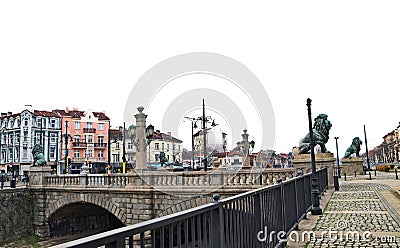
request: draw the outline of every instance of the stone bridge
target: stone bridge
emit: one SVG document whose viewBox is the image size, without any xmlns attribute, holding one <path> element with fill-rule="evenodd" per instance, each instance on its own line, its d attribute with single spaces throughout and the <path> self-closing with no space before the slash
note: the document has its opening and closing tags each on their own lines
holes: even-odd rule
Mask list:
<svg viewBox="0 0 400 248">
<path fill-rule="evenodd" d="M 34 205 L 34 229 L 36 234 L 42 237 L 49 237 L 82 233 L 95 233 L 137 223 L 163 215 L 172 213 L 212 202 L 211 194 L 218 193 L 223 198 L 231 196 L 274 183 L 280 178 L 284 180 L 294 177 L 296 171 L 292 168 L 257 170 L 224 171 L 220 170 L 209 172 L 170 172 L 166 171 L 142 172 L 135 172 L 131 174 L 90 174 L 68 175 L 51 175 L 51 169 L 46 167 L 32 167 L 30 173 L 31 183 L 30 187 Z"/>
</svg>

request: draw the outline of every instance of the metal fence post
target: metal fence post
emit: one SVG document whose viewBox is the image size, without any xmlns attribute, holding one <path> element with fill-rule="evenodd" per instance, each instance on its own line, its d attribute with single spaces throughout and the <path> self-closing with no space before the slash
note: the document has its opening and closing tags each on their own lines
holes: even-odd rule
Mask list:
<svg viewBox="0 0 400 248">
<path fill-rule="evenodd" d="M 258 232 L 261 231 L 262 214 L 261 213 L 261 203 L 260 194 L 262 193 L 258 193 L 254 195 L 253 210 L 254 208 L 254 232 L 255 230 L 253 237 L 251 237 L 254 241 L 253 243 L 255 248 L 256 246 L 257 248 L 262 247 L 262 243 L 256 237 Z"/>
<path fill-rule="evenodd" d="M 211 247 L 214 248 L 224 247 L 223 240 L 224 235 L 223 226 L 223 215 L 222 211 L 223 211 L 222 207 L 218 207 L 211 210 L 211 226 L 210 224 L 211 229 L 210 233 L 211 237 Z M 214 204 L 218 204 L 219 198 L 221 197 L 217 194 L 213 194 Z"/>
</svg>

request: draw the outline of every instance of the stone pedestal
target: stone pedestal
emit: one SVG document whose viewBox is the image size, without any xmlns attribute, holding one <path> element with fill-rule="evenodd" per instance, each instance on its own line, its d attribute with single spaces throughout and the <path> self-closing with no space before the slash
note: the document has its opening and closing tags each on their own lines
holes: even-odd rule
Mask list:
<svg viewBox="0 0 400 248">
<path fill-rule="evenodd" d="M 363 167 L 363 159 L 360 157 L 355 157 L 351 158 L 343 158 L 341 159 L 342 165 L 341 173 L 343 176 L 345 172 L 348 176 L 350 175 L 354 175 L 355 170 L 357 174 L 358 175 L 362 175 L 364 174 Z"/>
<path fill-rule="evenodd" d="M 316 169 L 319 170 L 323 168 L 327 168 L 328 170 L 328 184 L 329 188 L 334 186 L 333 178 L 334 164 L 336 160 L 336 158 L 334 158 L 333 153 L 317 153 L 315 155 Z M 297 154 L 292 161 L 294 168 L 302 170 L 304 174 L 310 173 L 312 172 L 311 159 L 311 155 L 309 154 Z"/>
<path fill-rule="evenodd" d="M 45 181 L 45 176 L 47 175 L 51 175 L 52 171 L 52 170 L 50 166 L 33 166 L 35 167 L 30 167 L 29 174 L 29 185 L 32 186 L 44 186 L 46 182 Z"/>
<path fill-rule="evenodd" d="M 146 164 L 147 164 L 146 143 L 146 120 L 147 116 L 144 112 L 143 114 L 144 107 L 140 106 L 136 109 L 140 112 L 133 116 L 136 118 L 136 138 L 137 142 L 136 163 L 136 169 L 143 170 L 147 168 Z"/>
</svg>

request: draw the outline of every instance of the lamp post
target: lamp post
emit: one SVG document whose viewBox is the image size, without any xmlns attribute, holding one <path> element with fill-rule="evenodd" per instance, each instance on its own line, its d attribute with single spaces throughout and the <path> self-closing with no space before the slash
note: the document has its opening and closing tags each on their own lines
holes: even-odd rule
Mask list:
<svg viewBox="0 0 400 248">
<path fill-rule="evenodd" d="M 65 121 L 65 168 L 66 174 L 69 174 L 69 169 L 68 171 L 69 166 L 68 153 L 68 121 Z"/>
<path fill-rule="evenodd" d="M 125 123 L 124 121 L 122 134 L 123 142 L 123 156 L 122 154 L 123 166 L 122 173 L 126 173 L 126 158 L 125 154 L 126 156 L 125 143 Z"/>
<path fill-rule="evenodd" d="M 154 126 L 150 124 L 146 128 L 146 137 L 148 149 L 148 163 L 150 163 L 151 157 L 150 152 L 151 146 L 150 146 L 152 138 L 154 134 Z"/>
<path fill-rule="evenodd" d="M 316 169 L 315 158 L 314 149 L 315 145 L 314 140 L 312 127 L 311 106 L 312 99 L 308 98 L 307 101 L 309 131 L 310 141 L 311 151 L 310 149 L 311 154 L 312 174 L 312 191 L 311 189 L 312 197 L 312 207 L 311 211 L 312 215 L 321 215 L 322 213 L 322 209 L 320 208 L 318 183 L 318 179 L 316 173 Z"/>
<path fill-rule="evenodd" d="M 4 129 L 1 129 L 0 134 L 0 164 L 1 164 L 3 156 L 2 143 L 3 138 L 4 134 Z"/>
<path fill-rule="evenodd" d="M 334 137 L 335 141 L 336 141 L 336 145 L 337 159 L 337 174 L 338 178 L 341 178 L 341 172 L 339 163 L 340 163 L 339 159 L 338 146 L 338 138 L 340 137 Z"/>
<path fill-rule="evenodd" d="M 400 123 L 399 121 L 399 126 L 396 127 L 395 132 L 395 142 L 396 142 L 395 146 L 396 150 L 395 149 L 396 155 L 397 162 L 399 162 L 400 161 L 399 152 L 399 133 Z"/>
<path fill-rule="evenodd" d="M 368 172 L 370 169 L 369 155 L 368 152 L 367 140 L 366 131 L 365 125 L 364 124 L 364 128 L 365 144 L 366 151 L 367 165 L 368 170 L 367 168 Z"/>
<path fill-rule="evenodd" d="M 198 128 L 197 127 L 196 121 L 197 123 L 198 118 L 187 117 L 183 117 L 187 119 L 191 122 L 191 138 L 192 154 L 192 170 L 196 169 L 195 168 L 194 165 L 195 164 L 194 153 L 195 148 L 194 147 L 194 128 Z"/>
</svg>

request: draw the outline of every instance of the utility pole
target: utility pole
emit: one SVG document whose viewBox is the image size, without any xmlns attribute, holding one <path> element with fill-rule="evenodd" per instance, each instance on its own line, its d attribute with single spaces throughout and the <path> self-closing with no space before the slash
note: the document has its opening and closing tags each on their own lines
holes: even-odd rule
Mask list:
<svg viewBox="0 0 400 248">
<path fill-rule="evenodd" d="M 207 166 L 206 149 L 206 137 L 207 133 L 206 128 L 206 123 L 205 108 L 204 97 L 203 99 L 203 112 L 202 121 L 203 143 L 203 149 L 204 167 L 204 171 L 207 171 Z"/>
<path fill-rule="evenodd" d="M 126 173 L 126 163 L 125 148 L 125 123 L 124 121 L 123 130 L 123 153 L 122 157 L 123 163 L 123 169 L 122 173 Z"/>
<path fill-rule="evenodd" d="M 368 149 L 367 142 L 366 129 L 364 124 L 364 132 L 365 140 L 366 156 L 367 160 L 368 172 L 370 169 L 370 165 L 369 158 Z"/>
<path fill-rule="evenodd" d="M 67 175 L 69 171 L 68 170 L 69 165 L 68 162 L 68 121 L 65 121 L 65 161 L 66 173 Z"/>
<path fill-rule="evenodd" d="M 110 167 L 111 161 L 111 141 L 110 132 L 111 134 L 110 129 L 110 124 L 109 122 L 108 135 L 108 158 L 107 173 L 110 174 L 110 170 L 111 166 Z"/>
</svg>

